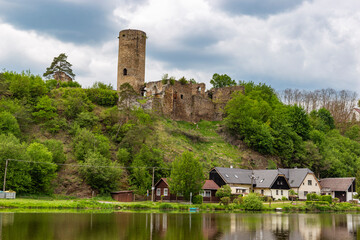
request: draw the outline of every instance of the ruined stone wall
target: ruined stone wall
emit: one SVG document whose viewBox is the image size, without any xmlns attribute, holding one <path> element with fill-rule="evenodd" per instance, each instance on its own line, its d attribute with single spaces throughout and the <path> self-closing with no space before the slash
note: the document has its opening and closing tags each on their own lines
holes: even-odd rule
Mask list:
<svg viewBox="0 0 360 240">
<path fill-rule="evenodd" d="M 146 39 L 146 33 L 142 31 L 129 29 L 130 30 L 123 30 L 119 32 L 119 42 L 118 63 L 117 84 L 117 88 L 119 91 L 120 86 L 125 83 L 129 83 L 133 87 L 136 92 L 140 93 L 145 81 L 145 61 Z"/>
<path fill-rule="evenodd" d="M 73 79 L 66 74 L 67 73 L 61 72 L 56 72 L 54 75 L 54 79 L 56 79 L 58 81 L 67 82 L 71 82 L 72 80 Z"/>
<path fill-rule="evenodd" d="M 146 109 L 150 109 L 158 113 L 171 118 L 174 120 L 179 120 L 193 122 L 197 122 L 201 120 L 218 121 L 222 120 L 224 116 L 224 108 L 227 102 L 231 99 L 231 95 L 236 91 L 244 91 L 243 87 L 239 86 L 228 87 L 216 89 L 212 89 L 205 93 L 205 84 L 187 84 L 183 85 L 176 80 L 173 85 L 168 81 L 165 85 L 163 81 L 147 82 L 145 87 L 146 93 L 146 104 L 140 104 L 137 102 L 133 104 L 138 105 Z"/>
</svg>

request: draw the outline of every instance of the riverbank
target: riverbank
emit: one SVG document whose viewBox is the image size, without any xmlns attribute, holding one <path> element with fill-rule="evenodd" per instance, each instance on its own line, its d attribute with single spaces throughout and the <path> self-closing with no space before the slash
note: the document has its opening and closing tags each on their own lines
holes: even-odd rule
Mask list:
<svg viewBox="0 0 360 240">
<path fill-rule="evenodd" d="M 47 199 L 43 200 L 37 199 L 28 199 L 19 198 L 15 199 L 0 199 L 0 208 L 33 209 L 83 209 L 106 210 L 104 209 L 113 210 L 164 210 L 187 211 L 191 208 L 195 208 L 200 211 L 230 211 L 234 212 L 245 211 L 244 207 L 240 204 L 221 205 L 217 203 L 190 204 L 186 203 L 150 202 L 152 201 L 134 202 L 124 203 L 110 200 L 86 199 Z M 283 202 L 264 203 L 262 211 L 274 211 L 297 212 L 324 212 L 347 211 L 360 211 L 360 206 L 349 203 L 321 204 L 314 202 L 294 202 L 287 201 Z"/>
</svg>

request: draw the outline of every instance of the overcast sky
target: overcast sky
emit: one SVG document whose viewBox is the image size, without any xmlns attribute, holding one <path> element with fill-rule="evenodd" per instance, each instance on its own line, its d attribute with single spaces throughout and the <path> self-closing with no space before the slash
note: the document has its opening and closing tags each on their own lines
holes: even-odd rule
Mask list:
<svg viewBox="0 0 360 240">
<path fill-rule="evenodd" d="M 116 86 L 118 39 L 118 32 L 123 29 L 140 29 L 147 33 L 146 82 L 160 80 L 164 72 L 177 78 L 184 76 L 207 84 L 207 88 L 211 88 L 209 81 L 214 73 L 226 74 L 236 80 L 249 80 L 266 83 L 278 90 L 289 88 L 309 89 L 330 88 L 352 90 L 360 93 L 360 26 L 360 1 L 355 0 L 188 0 L 30 0 L 0 0 L 0 70 L 4 69 L 18 72 L 29 69 L 32 73 L 42 75 L 55 57 L 62 53 L 66 53 L 76 75 L 75 80 L 86 87 L 98 80 Z"/>
</svg>

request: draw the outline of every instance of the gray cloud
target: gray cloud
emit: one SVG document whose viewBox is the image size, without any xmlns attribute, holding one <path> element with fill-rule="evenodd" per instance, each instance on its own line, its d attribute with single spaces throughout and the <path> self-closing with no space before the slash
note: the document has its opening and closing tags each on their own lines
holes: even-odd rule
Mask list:
<svg viewBox="0 0 360 240">
<path fill-rule="evenodd" d="M 219 0 L 215 2 L 216 6 L 232 14 L 239 15 L 241 14 L 262 17 L 264 17 L 275 14 L 291 10 L 291 9 L 295 8 L 302 3 L 308 0 Z"/>
<path fill-rule="evenodd" d="M 44 33 L 55 37 L 61 40 L 71 42 L 92 44 L 100 41 L 104 41 L 112 35 L 113 29 L 112 23 L 106 18 L 109 14 L 108 10 L 93 4 L 83 4 L 55 1 L 51 1 L 36 0 L 32 1 L 14 1 L 11 3 L 7 3 L 4 8 L 0 8 L 0 14 L 3 20 L 4 21 L 13 25 L 20 29 L 29 30 L 29 29 Z"/>
</svg>

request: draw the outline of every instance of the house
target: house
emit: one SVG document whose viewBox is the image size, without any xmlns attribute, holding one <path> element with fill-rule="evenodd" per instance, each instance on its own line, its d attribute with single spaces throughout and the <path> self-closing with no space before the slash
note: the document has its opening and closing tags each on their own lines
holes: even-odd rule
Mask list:
<svg viewBox="0 0 360 240">
<path fill-rule="evenodd" d="M 353 196 L 356 190 L 355 179 L 354 177 L 350 177 L 346 178 L 328 178 L 322 179 L 320 180 L 321 188 L 321 193 L 324 195 L 330 195 L 334 198 L 338 198 L 342 202 L 353 200 Z"/>
<path fill-rule="evenodd" d="M 251 170 L 231 168 L 215 167 L 210 171 L 209 175 L 209 179 L 214 181 L 217 185 L 221 186 L 225 185 L 229 185 L 232 191 L 232 194 L 246 194 L 250 193 L 251 189 L 255 189 L 253 191 L 262 195 L 271 197 L 274 199 L 280 199 L 284 197 L 288 198 L 290 186 L 284 174 L 276 170 Z"/>
<path fill-rule="evenodd" d="M 199 194 L 203 196 L 203 202 L 219 202 L 219 197 L 218 199 L 215 195 L 218 189 L 220 188 L 214 181 L 210 180 L 206 180 L 205 183 L 202 188 L 202 192 Z"/>
<path fill-rule="evenodd" d="M 353 121 L 359 122 L 360 120 L 360 108 L 353 108 L 352 112 L 351 113 L 350 120 Z"/>
<path fill-rule="evenodd" d="M 184 200 L 183 196 L 170 193 L 170 187 L 168 183 L 167 178 L 161 178 L 155 185 L 155 198 L 154 196 L 155 201 L 163 200 L 164 201 L 171 201 Z M 214 181 L 210 180 L 206 180 L 204 184 L 200 193 L 203 197 L 203 201 L 206 202 L 217 202 L 220 200 L 215 196 L 217 189 L 218 191 L 219 187 Z M 162 198 L 160 197 L 163 196 Z"/>
<path fill-rule="evenodd" d="M 309 193 L 313 193 L 320 194 L 321 192 L 321 187 L 319 182 L 315 175 L 310 169 L 306 168 L 297 168 L 289 169 L 279 168 L 278 171 L 283 174 L 284 174 L 290 185 L 290 188 L 295 191 L 298 195 L 299 200 L 306 200 L 306 195 Z"/>
</svg>

